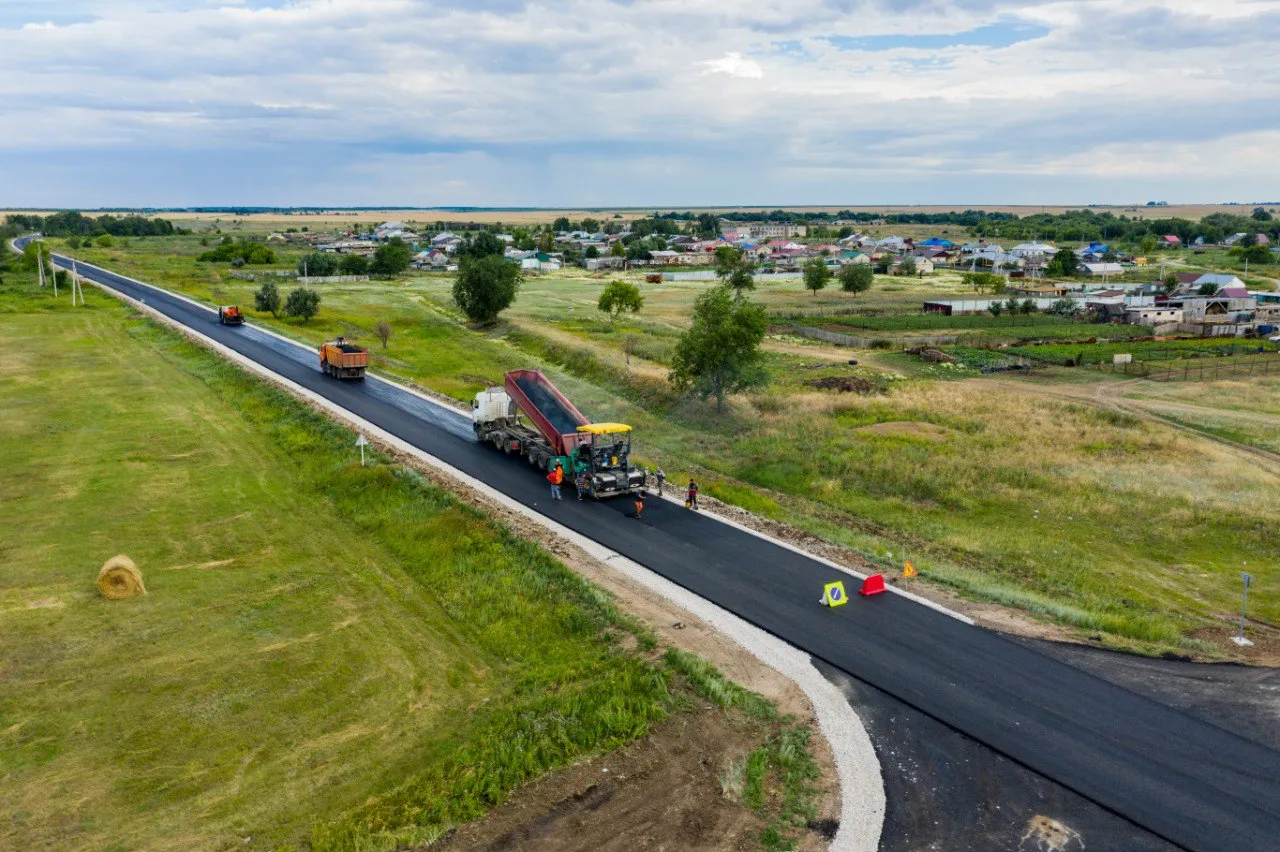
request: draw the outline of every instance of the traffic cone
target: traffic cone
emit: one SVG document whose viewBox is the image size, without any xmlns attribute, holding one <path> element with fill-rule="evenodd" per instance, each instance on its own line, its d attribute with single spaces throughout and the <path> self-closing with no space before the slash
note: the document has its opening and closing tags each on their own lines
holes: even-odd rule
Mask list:
<svg viewBox="0 0 1280 852">
<path fill-rule="evenodd" d="M 882 593 L 886 591 L 885 583 L 883 574 L 875 574 L 867 577 L 861 587 L 860 594 L 864 596 L 869 596 Z"/>
</svg>

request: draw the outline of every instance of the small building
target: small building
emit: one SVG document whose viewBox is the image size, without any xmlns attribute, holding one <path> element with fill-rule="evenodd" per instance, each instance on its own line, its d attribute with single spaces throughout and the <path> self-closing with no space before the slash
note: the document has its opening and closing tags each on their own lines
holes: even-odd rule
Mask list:
<svg viewBox="0 0 1280 852">
<path fill-rule="evenodd" d="M 1115 275 L 1124 275 L 1125 269 L 1120 263 L 1112 262 L 1086 262 L 1081 265 L 1081 270 L 1086 274 L 1097 277 Z"/>
<path fill-rule="evenodd" d="M 1157 326 L 1172 323 L 1179 323 L 1183 321 L 1183 310 L 1179 308 L 1163 306 L 1126 307 L 1125 312 L 1125 319 L 1128 324 Z"/>
<path fill-rule="evenodd" d="M 1070 290 L 1067 286 L 1048 284 L 1030 284 L 1028 285 L 1020 285 L 1007 290 L 1011 295 L 1035 298 L 1061 298 L 1067 296 Z"/>
<path fill-rule="evenodd" d="M 919 257 L 912 258 L 902 257 L 894 261 L 890 270 L 890 274 L 895 275 L 905 274 L 902 268 L 903 263 L 909 259 L 914 262 L 915 268 L 915 274 L 920 275 L 928 274 L 934 272 L 934 262 L 927 258 Z"/>
<path fill-rule="evenodd" d="M 1166 247 L 1180 247 L 1182 243 L 1181 239 L 1175 235 L 1166 235 L 1161 238 L 1161 243 Z"/>
</svg>

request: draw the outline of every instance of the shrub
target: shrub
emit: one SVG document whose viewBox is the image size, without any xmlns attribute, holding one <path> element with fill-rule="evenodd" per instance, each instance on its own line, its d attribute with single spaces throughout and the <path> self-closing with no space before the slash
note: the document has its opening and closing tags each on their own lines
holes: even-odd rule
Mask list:
<svg viewBox="0 0 1280 852">
<path fill-rule="evenodd" d="M 255 308 L 259 311 L 270 312 L 273 316 L 278 317 L 282 306 L 282 300 L 275 282 L 266 281 L 254 295 Z"/>
<path fill-rule="evenodd" d="M 319 309 L 321 298 L 317 291 L 303 287 L 299 287 L 290 291 L 284 305 L 283 313 L 287 316 L 300 318 L 305 322 L 317 314 Z"/>
</svg>

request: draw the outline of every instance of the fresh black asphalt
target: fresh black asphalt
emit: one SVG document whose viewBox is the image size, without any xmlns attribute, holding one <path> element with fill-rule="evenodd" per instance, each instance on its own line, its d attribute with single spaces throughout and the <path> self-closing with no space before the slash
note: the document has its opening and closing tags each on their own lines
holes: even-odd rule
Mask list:
<svg viewBox="0 0 1280 852">
<path fill-rule="evenodd" d="M 631 501 L 550 503 L 545 481 L 519 457 L 504 455 L 475 441 L 465 415 L 452 413 L 375 378 L 352 384 L 323 376 L 314 353 L 249 326 L 222 327 L 214 315 L 179 298 L 80 262 L 76 268 L 91 280 L 141 301 L 535 509 L 793 644 L 829 665 L 867 683 L 1176 845 L 1195 850 L 1263 850 L 1280 846 L 1280 752 L 1156 702 L 986 630 L 976 628 L 892 593 L 854 601 L 831 610 L 817 605 L 823 582 L 848 578 L 817 561 L 700 514 L 664 501 L 652 501 L 642 522 L 630 517 Z M 56 256 L 57 265 L 70 269 L 70 260 Z"/>
</svg>

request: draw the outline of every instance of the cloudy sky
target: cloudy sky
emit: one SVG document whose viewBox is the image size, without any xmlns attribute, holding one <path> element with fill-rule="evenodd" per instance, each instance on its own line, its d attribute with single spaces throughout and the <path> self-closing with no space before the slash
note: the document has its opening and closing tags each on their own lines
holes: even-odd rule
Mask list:
<svg viewBox="0 0 1280 852">
<path fill-rule="evenodd" d="M 924 203 L 956 204 L 1280 200 L 1280 39 L 1280 0 L 747 0 L 458 0 L 298 0 L 291 2 L 216 0 L 0 0 L 0 207 L 251 205 L 651 206 Z"/>
</svg>

